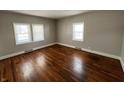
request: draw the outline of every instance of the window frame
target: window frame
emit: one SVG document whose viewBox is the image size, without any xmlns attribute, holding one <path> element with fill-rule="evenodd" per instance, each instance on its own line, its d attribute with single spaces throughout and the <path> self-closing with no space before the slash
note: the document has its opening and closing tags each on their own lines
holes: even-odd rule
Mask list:
<svg viewBox="0 0 124 93">
<path fill-rule="evenodd" d="M 32 28 L 32 42 L 40 42 L 45 40 L 45 36 L 44 32 L 45 34 L 44 28 L 44 24 L 32 24 L 31 26 Z M 39 40 L 35 41 L 34 39 L 34 35 L 33 26 L 37 25 L 35 26 L 39 25 L 40 27 L 42 25 L 43 27 L 43 40 Z"/>
<path fill-rule="evenodd" d="M 74 41 L 78 41 L 83 42 L 84 40 L 84 22 L 76 22 L 78 23 L 73 23 L 72 27 L 73 25 L 73 29 L 72 40 Z M 75 25 L 81 25 L 79 24 L 83 25 L 82 32 L 82 39 L 77 39 L 73 38 L 75 37 Z"/>
<path fill-rule="evenodd" d="M 15 44 L 18 45 L 30 43 L 32 42 L 32 33 L 30 24 L 26 23 L 13 23 L 13 27 L 15 39 Z M 27 25 L 28 27 L 28 32 L 30 40 L 31 41 L 23 42 L 18 42 L 18 39 L 16 29 L 16 25 Z"/>
</svg>

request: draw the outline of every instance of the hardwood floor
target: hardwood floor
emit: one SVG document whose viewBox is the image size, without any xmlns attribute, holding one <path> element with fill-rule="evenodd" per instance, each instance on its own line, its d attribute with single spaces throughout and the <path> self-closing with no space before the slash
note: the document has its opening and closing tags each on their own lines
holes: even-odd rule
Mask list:
<svg viewBox="0 0 124 93">
<path fill-rule="evenodd" d="M 122 70 L 119 60 L 109 58 L 102 56 L 97 55 L 70 48 L 58 45 L 55 45 L 48 47 L 28 53 L 24 54 L 14 57 L 3 60 L 0 61 L 0 80 L 3 81 L 11 81 L 28 82 L 49 81 L 56 82 L 54 81 L 60 82 L 64 81 L 65 82 L 72 82 L 76 81 L 81 82 L 85 81 L 86 82 L 99 81 L 103 82 L 105 81 L 109 82 L 116 81 L 121 82 L 119 81 L 124 81 L 124 73 Z"/>
</svg>

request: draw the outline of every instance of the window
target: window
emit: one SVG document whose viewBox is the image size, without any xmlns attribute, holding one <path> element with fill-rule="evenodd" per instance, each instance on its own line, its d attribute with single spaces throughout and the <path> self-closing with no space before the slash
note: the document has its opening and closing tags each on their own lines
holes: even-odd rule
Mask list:
<svg viewBox="0 0 124 93">
<path fill-rule="evenodd" d="M 15 24 L 14 25 L 14 30 L 15 34 L 16 44 L 22 44 L 27 43 L 32 41 L 31 36 L 30 24 L 25 24 L 17 23 Z"/>
<path fill-rule="evenodd" d="M 44 40 L 44 25 L 42 24 L 34 24 L 33 23 L 32 28 L 31 30 L 30 24 L 16 23 L 14 23 L 14 28 L 15 36 L 16 44 L 23 44 L 28 43 L 34 41 L 35 42 L 36 41 L 40 41 Z"/>
<path fill-rule="evenodd" d="M 78 41 L 83 41 L 84 35 L 83 37 L 84 33 L 84 23 L 74 23 L 73 26 L 73 40 Z"/>
<path fill-rule="evenodd" d="M 44 40 L 44 28 L 43 24 L 34 24 L 32 25 L 33 35 L 33 41 L 40 41 Z"/>
</svg>

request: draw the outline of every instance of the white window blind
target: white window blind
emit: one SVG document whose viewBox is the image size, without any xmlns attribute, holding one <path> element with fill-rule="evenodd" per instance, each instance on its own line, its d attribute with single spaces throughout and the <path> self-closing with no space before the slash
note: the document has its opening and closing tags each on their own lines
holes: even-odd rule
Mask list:
<svg viewBox="0 0 124 93">
<path fill-rule="evenodd" d="M 15 34 L 16 44 L 22 44 L 27 43 L 32 41 L 31 36 L 30 24 L 26 24 L 16 23 L 14 25 L 14 30 Z"/>
<path fill-rule="evenodd" d="M 42 24 L 34 24 L 32 25 L 33 35 L 33 41 L 40 41 L 44 40 L 44 25 Z"/>
<path fill-rule="evenodd" d="M 84 23 L 74 23 L 73 26 L 73 40 L 78 41 L 83 41 L 84 35 Z"/>
</svg>

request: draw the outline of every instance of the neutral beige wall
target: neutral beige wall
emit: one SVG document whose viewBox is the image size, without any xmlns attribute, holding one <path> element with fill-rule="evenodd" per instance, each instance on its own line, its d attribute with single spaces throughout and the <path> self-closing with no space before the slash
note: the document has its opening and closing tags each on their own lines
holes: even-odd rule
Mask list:
<svg viewBox="0 0 124 93">
<path fill-rule="evenodd" d="M 0 56 L 3 56 L 11 53 L 18 52 L 32 48 L 41 46 L 52 43 L 56 40 L 55 31 L 56 27 L 55 29 L 55 20 L 44 18 L 37 17 L 24 15 L 8 12 L 0 11 Z M 45 26 L 45 40 L 41 42 L 30 43 L 28 44 L 19 45 L 15 45 L 14 33 L 13 28 L 13 22 L 21 23 L 25 23 L 36 24 L 34 23 L 38 24 L 36 23 L 44 24 Z"/>
<path fill-rule="evenodd" d="M 89 49 L 94 50 L 96 51 L 110 54 L 120 56 L 122 43 L 122 33 L 124 30 L 124 12 L 123 14 L 120 10 L 119 12 L 113 11 L 98 11 L 100 12 L 95 12 L 84 14 L 79 15 L 65 18 L 58 20 L 57 35 L 58 42 L 62 43 L 76 46 L 82 48 L 87 48 L 85 49 L 91 48 Z M 85 28 L 84 37 L 84 41 L 82 42 L 77 42 L 72 40 L 72 24 L 76 22 L 83 22 L 84 20 Z"/>
<path fill-rule="evenodd" d="M 108 12 L 104 11 L 95 12 L 84 14 L 74 16 L 65 18 L 58 20 L 54 20 L 45 18 L 30 16 L 7 12 L 0 11 L 0 56 L 2 56 L 16 52 L 22 51 L 25 50 L 32 48 L 37 47 L 51 43 L 56 42 L 56 41 L 62 43 L 72 45 L 79 47 L 88 49 L 89 48 L 96 51 L 107 53 L 119 56 L 121 55 L 122 37 L 122 33 L 124 29 L 124 13 L 120 12 L 106 11 Z M 45 25 L 45 40 L 41 42 L 38 42 L 20 45 L 15 45 L 15 43 L 14 34 L 12 22 L 23 23 L 28 23 L 32 24 L 36 23 L 40 23 Z M 83 21 L 85 22 L 85 26 L 84 41 L 82 42 L 76 42 L 72 40 L 72 23 L 78 22 L 82 22 Z"/>
<path fill-rule="evenodd" d="M 124 63 L 124 34 L 123 32 L 123 37 L 122 44 L 121 53 L 121 57 Z"/>
</svg>

